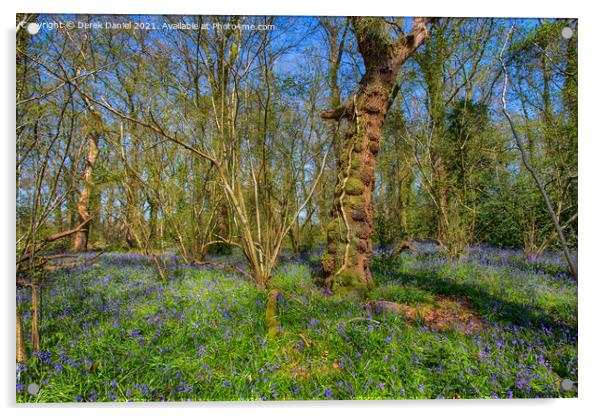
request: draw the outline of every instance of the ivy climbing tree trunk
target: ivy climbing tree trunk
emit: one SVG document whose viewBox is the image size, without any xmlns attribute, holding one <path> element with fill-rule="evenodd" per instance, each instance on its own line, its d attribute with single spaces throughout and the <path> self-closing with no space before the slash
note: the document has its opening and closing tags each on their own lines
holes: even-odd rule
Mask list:
<svg viewBox="0 0 602 416">
<path fill-rule="evenodd" d="M 374 188 L 376 157 L 380 147 L 381 131 L 385 116 L 399 89 L 397 79 L 400 70 L 407 58 L 428 38 L 427 19 L 422 17 L 414 18 L 411 33 L 403 34 L 396 23 L 391 23 L 382 18 L 355 17 L 350 19 L 366 71 L 356 91 L 343 106 L 324 112 L 322 118 L 339 122 L 345 118 L 349 123 L 342 145 L 342 150 L 337 156 L 337 181 L 332 209 L 332 219 L 327 228 L 327 248 L 321 260 L 325 287 L 338 292 L 362 292 L 373 286 L 369 265 L 372 249 L 371 239 L 373 222 L 372 193 Z"/>
</svg>

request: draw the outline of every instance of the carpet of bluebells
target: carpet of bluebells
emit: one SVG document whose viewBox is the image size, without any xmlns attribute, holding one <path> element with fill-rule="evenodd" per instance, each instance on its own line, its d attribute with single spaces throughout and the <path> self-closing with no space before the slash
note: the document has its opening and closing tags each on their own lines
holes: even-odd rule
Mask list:
<svg viewBox="0 0 602 416">
<path fill-rule="evenodd" d="M 278 306 L 279 337 L 268 339 L 265 318 L 266 292 L 259 291 L 244 276 L 208 266 L 186 266 L 174 256 L 165 258 L 167 281 L 162 282 L 150 258 L 136 254 L 105 254 L 91 266 L 58 270 L 46 276 L 42 302 L 42 349 L 16 368 L 16 396 L 18 402 L 46 402 L 234 400 L 523 398 L 576 397 L 576 389 L 565 391 L 560 388 L 561 379 L 577 380 L 577 284 L 569 277 L 561 256 L 550 252 L 535 262 L 527 261 L 521 252 L 475 246 L 466 259 L 452 262 L 442 257 L 434 246 L 422 244 L 416 253 L 405 253 L 392 263 L 386 253 L 374 254 L 372 268 L 376 286 L 369 298 L 409 304 L 427 304 L 440 295 L 462 296 L 470 300 L 483 326 L 477 331 L 452 329 L 440 331 L 418 322 L 410 322 L 391 312 L 371 317 L 361 301 L 329 295 L 313 284 L 310 269 L 318 257 L 302 260 L 285 259 L 275 273 L 272 285 L 281 290 Z M 31 320 L 28 289 L 17 289 L 27 335 Z M 29 383 L 37 383 L 41 389 L 34 396 L 26 391 Z"/>
</svg>

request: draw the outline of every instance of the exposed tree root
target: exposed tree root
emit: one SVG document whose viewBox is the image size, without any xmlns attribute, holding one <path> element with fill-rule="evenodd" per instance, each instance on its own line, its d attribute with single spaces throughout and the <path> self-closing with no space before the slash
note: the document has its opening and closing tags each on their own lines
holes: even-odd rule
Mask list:
<svg viewBox="0 0 602 416">
<path fill-rule="evenodd" d="M 369 302 L 365 305 L 365 309 L 371 314 L 380 314 L 384 312 L 394 313 L 411 322 L 425 324 L 431 328 L 443 331 L 444 330 L 457 329 L 463 332 L 472 332 L 482 329 L 483 323 L 473 311 L 468 300 L 460 297 L 452 297 L 439 295 L 434 304 L 425 304 L 413 305 L 403 304 L 387 301 L 373 301 Z"/>
<path fill-rule="evenodd" d="M 303 341 L 306 346 L 309 347 L 312 345 L 313 345 L 313 341 L 309 339 L 301 333 L 298 334 Z"/>
</svg>

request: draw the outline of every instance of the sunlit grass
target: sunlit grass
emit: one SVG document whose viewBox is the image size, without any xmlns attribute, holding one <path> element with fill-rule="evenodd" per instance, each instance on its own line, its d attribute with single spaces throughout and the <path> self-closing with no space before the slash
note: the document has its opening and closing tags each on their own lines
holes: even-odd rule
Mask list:
<svg viewBox="0 0 602 416">
<path fill-rule="evenodd" d="M 564 378 L 577 379 L 577 346 L 576 335 L 577 291 L 559 262 L 534 266 L 516 254 L 499 251 L 477 252 L 465 261 L 450 263 L 429 252 L 404 255 L 392 265 L 384 256 L 375 258 L 373 267 L 376 286 L 368 298 L 415 305 L 433 305 L 436 296 L 451 295 L 468 297 L 485 326 L 479 331 L 437 330 L 390 313 L 372 316 L 365 310 L 363 301 L 323 295 L 312 281 L 307 263 L 287 262 L 276 271 L 272 285 L 283 291 L 278 304 L 278 322 L 283 330 L 277 338 L 268 340 L 265 319 L 266 294 L 241 277 L 208 267 L 190 267 L 171 261 L 168 268 L 169 281 L 162 283 L 148 258 L 130 254 L 108 254 L 94 266 L 56 272 L 48 276 L 43 298 L 42 350 L 17 370 L 17 402 L 210 400 L 489 398 L 575 396 L 576 392 L 562 392 L 558 382 Z M 35 397 L 26 392 L 27 384 L 35 382 L 42 387 Z M 26 312 L 28 295 L 19 289 L 18 296 Z M 27 332 L 31 313 L 23 313 Z"/>
</svg>

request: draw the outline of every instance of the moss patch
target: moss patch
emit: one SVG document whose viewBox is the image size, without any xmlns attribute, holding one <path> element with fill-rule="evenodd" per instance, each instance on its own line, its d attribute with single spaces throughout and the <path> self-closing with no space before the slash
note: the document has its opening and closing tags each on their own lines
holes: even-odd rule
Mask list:
<svg viewBox="0 0 602 416">
<path fill-rule="evenodd" d="M 363 208 L 363 201 L 360 195 L 351 195 L 344 201 L 344 205 L 352 210 L 358 210 Z"/>
<path fill-rule="evenodd" d="M 357 196 L 362 194 L 364 190 L 364 185 L 361 180 L 360 180 L 356 178 L 349 178 L 346 183 L 345 188 L 345 190 L 348 195 Z"/>
<path fill-rule="evenodd" d="M 274 289 L 269 292 L 266 308 L 266 321 L 268 328 L 268 337 L 275 338 L 281 331 L 276 317 L 277 303 L 278 296 L 280 295 L 280 291 L 278 289 Z"/>
</svg>

